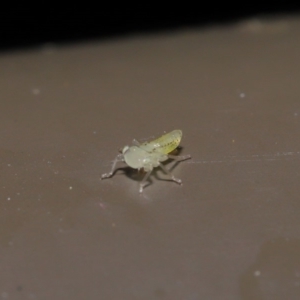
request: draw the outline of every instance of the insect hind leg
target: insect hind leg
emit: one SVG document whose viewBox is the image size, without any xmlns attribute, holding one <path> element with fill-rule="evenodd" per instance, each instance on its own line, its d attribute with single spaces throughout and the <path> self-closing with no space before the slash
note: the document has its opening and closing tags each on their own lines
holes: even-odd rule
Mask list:
<svg viewBox="0 0 300 300">
<path fill-rule="evenodd" d="M 175 177 L 164 165 L 160 163 L 159 165 L 162 170 L 171 177 L 172 180 L 177 183 L 181 185 L 182 184 L 182 180 L 178 178 Z"/>
<path fill-rule="evenodd" d="M 186 160 L 191 158 L 191 155 L 178 156 L 172 155 L 168 155 L 168 158 L 178 161 L 181 161 Z"/>
</svg>

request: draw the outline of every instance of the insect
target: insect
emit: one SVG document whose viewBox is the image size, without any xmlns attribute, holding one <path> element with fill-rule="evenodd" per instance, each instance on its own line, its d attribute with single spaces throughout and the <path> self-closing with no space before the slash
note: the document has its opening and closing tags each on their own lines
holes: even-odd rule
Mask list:
<svg viewBox="0 0 300 300">
<path fill-rule="evenodd" d="M 182 137 L 182 130 L 173 130 L 152 141 L 148 142 L 140 143 L 134 139 L 131 146 L 126 145 L 120 152 L 114 160 L 112 166 L 111 171 L 107 173 L 101 175 L 101 179 L 112 177 L 114 173 L 116 166 L 117 162 L 125 162 L 129 167 L 140 170 L 143 169 L 146 173 L 139 186 L 139 192 L 142 193 L 148 179 L 154 167 L 160 167 L 164 172 L 170 176 L 173 181 L 179 184 L 183 184 L 182 183 L 181 179 L 176 178 L 161 162 L 171 159 L 178 161 L 186 160 L 192 157 L 189 155 L 181 156 L 177 156 L 169 154 L 178 147 Z"/>
</svg>

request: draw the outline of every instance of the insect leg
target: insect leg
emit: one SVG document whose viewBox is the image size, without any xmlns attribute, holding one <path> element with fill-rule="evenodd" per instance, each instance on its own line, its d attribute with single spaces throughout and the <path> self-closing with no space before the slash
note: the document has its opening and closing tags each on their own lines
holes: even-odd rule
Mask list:
<svg viewBox="0 0 300 300">
<path fill-rule="evenodd" d="M 132 144 L 135 146 L 140 146 L 140 143 L 135 139 L 133 139 Z"/>
<path fill-rule="evenodd" d="M 191 158 L 191 155 L 178 156 L 172 155 L 168 155 L 168 158 L 178 161 L 181 161 L 186 160 Z"/>
<path fill-rule="evenodd" d="M 162 170 L 171 177 L 172 180 L 179 184 L 183 184 L 182 183 L 181 179 L 175 177 L 164 165 L 160 163 L 161 164 L 159 164 Z"/>
<path fill-rule="evenodd" d="M 116 158 L 114 159 L 111 170 L 109 173 L 105 173 L 101 175 L 101 180 L 107 178 L 112 177 L 117 163 L 121 161 L 125 161 L 124 160 L 123 154 L 118 154 Z"/>
<path fill-rule="evenodd" d="M 140 183 L 140 185 L 139 192 L 142 193 L 143 191 L 143 189 L 145 185 L 145 183 L 148 179 L 152 171 L 151 169 L 150 171 L 148 171 Z"/>
</svg>

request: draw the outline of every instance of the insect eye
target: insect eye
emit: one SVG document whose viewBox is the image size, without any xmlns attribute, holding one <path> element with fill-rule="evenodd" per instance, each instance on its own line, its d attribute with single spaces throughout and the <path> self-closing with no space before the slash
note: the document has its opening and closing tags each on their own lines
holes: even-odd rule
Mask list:
<svg viewBox="0 0 300 300">
<path fill-rule="evenodd" d="M 129 148 L 130 147 L 126 145 L 123 149 L 119 149 L 122 150 L 120 152 L 124 154 L 126 153 Z"/>
</svg>

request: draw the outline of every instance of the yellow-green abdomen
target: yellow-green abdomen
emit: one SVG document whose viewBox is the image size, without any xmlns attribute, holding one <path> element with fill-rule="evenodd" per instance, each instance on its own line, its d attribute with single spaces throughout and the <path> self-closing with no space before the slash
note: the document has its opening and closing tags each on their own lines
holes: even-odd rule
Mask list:
<svg viewBox="0 0 300 300">
<path fill-rule="evenodd" d="M 182 131 L 180 130 L 174 130 L 170 132 L 166 134 L 165 134 L 157 139 L 149 142 L 143 143 L 140 147 L 149 152 L 155 152 L 160 153 L 167 154 L 171 152 L 177 148 L 180 143 L 182 136 Z"/>
</svg>

